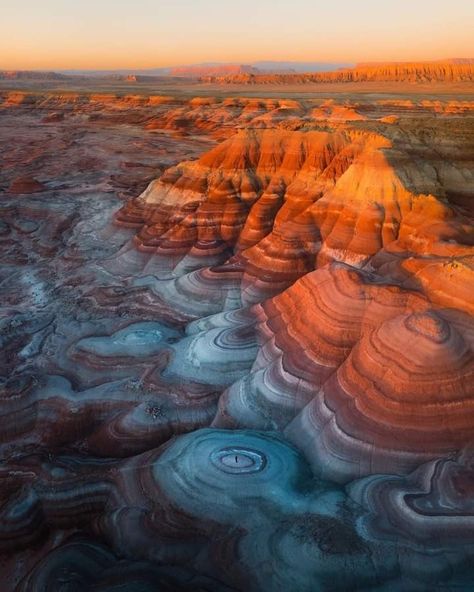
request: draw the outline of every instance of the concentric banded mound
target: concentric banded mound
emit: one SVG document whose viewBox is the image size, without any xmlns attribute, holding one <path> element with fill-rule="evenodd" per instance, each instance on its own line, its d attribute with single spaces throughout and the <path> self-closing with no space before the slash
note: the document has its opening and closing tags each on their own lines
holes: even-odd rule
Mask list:
<svg viewBox="0 0 474 592">
<path fill-rule="evenodd" d="M 402 315 L 385 321 L 378 327 L 364 334 L 347 359 L 328 380 L 317 395 L 288 429 L 288 435 L 304 449 L 318 472 L 339 481 L 379 472 L 406 473 L 426 460 L 444 455 L 460 448 L 471 440 L 474 427 L 474 360 L 470 343 L 456 328 L 434 312 L 428 311 Z"/>
<path fill-rule="evenodd" d="M 257 429 L 282 428 L 308 403 L 315 397 L 319 389 L 342 364 L 363 334 L 377 327 L 387 319 L 415 310 L 424 310 L 430 305 L 421 295 L 392 284 L 383 283 L 376 276 L 339 263 L 333 264 L 306 275 L 281 294 L 253 308 L 257 321 L 257 333 L 260 347 L 250 375 L 230 387 L 221 397 L 215 425 L 249 425 Z"/>
</svg>

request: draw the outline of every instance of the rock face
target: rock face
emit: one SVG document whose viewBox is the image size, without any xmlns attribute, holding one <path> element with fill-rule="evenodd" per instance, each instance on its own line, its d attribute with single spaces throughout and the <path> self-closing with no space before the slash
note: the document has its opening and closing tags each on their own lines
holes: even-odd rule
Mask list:
<svg viewBox="0 0 474 592">
<path fill-rule="evenodd" d="M 140 95 L 15 93 L 0 97 L 0 150 L 2 154 L 0 242 L 0 555 L 3 591 L 76 590 L 278 591 L 471 592 L 473 579 L 474 289 L 474 157 L 472 101 L 411 96 L 374 100 L 365 96 L 325 99 L 174 97 Z"/>
</svg>

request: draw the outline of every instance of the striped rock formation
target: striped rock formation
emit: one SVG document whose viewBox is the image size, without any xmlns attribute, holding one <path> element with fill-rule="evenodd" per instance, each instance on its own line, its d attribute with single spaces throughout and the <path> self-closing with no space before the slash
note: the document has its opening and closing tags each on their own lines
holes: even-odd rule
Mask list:
<svg viewBox="0 0 474 592">
<path fill-rule="evenodd" d="M 248 130 L 240 132 L 196 161 L 182 163 L 151 184 L 139 198 L 127 204 L 117 215 L 117 224 L 139 228 L 134 241 L 138 253 L 130 262 L 129 247 L 116 258 L 115 269 L 129 269 L 129 273 L 149 272 L 164 280 L 208 267 L 219 266 L 225 274 L 226 264 L 232 274 L 237 266 L 242 271 L 241 284 L 242 303 L 249 304 L 279 293 L 304 274 L 335 260 L 361 267 L 383 260 L 396 259 L 400 253 L 407 262 L 409 254 L 419 266 L 427 253 L 437 258 L 455 257 L 457 261 L 472 255 L 473 220 L 459 204 L 466 202 L 474 182 L 470 168 L 461 163 L 473 157 L 461 153 L 460 143 L 469 137 L 464 133 L 448 141 L 439 133 L 432 138 L 433 146 L 427 149 L 418 139 L 416 125 L 406 124 L 403 134 L 381 128 L 378 133 L 359 130 L 346 126 L 331 132 L 321 131 Z M 167 298 L 172 298 L 177 290 L 163 286 Z M 423 159 L 424 168 L 421 174 L 418 159 Z"/>
<path fill-rule="evenodd" d="M 0 555 L 5 592 L 61 588 L 115 592 L 120 589 L 247 591 L 471 592 L 474 551 L 472 537 L 473 325 L 473 138 L 470 101 L 354 98 L 349 100 L 171 99 L 163 96 L 0 94 L 0 143 L 4 148 L 0 230 L 0 285 L 4 301 L 0 308 Z M 8 190 L 15 179 L 27 176 L 45 183 L 39 192 L 16 194 Z M 155 177 L 143 194 L 123 205 L 123 197 L 137 194 Z"/>
<path fill-rule="evenodd" d="M 258 353 L 250 372 L 228 388 L 219 399 L 219 411 L 214 421 L 216 426 L 285 430 L 286 436 L 304 450 L 316 473 L 332 480 L 345 482 L 366 474 L 382 472 L 407 473 L 425 460 L 445 455 L 471 441 L 474 426 L 470 409 L 474 403 L 473 380 L 474 367 L 472 323 L 467 315 L 433 308 L 429 300 L 418 293 L 385 283 L 374 275 L 336 263 L 305 276 L 280 295 L 252 309 L 257 318 Z"/>
<path fill-rule="evenodd" d="M 455 327 L 433 311 L 401 315 L 388 320 L 362 337 L 346 360 L 326 382 L 318 393 L 287 429 L 288 437 L 305 449 L 317 472 L 337 481 L 347 481 L 363 475 L 386 472 L 404 475 L 425 460 L 449 455 L 451 451 L 458 450 L 471 441 L 473 432 L 472 409 L 474 402 L 473 384 L 474 362 L 471 345 Z"/>
</svg>

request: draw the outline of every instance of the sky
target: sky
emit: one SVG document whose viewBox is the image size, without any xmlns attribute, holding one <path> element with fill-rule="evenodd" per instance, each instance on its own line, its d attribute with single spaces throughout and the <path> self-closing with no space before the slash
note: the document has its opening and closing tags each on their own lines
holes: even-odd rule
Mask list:
<svg viewBox="0 0 474 592">
<path fill-rule="evenodd" d="M 16 1 L 0 0 L 0 69 L 87 69 L 146 68 L 205 62 L 249 63 L 256 60 L 313 61 L 337 62 L 425 60 L 474 56 L 474 0 L 187 0 L 30 0 Z"/>
</svg>

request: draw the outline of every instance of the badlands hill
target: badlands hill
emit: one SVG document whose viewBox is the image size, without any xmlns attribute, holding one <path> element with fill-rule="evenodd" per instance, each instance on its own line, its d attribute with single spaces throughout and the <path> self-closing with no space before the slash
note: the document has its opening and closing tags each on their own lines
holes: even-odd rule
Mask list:
<svg viewBox="0 0 474 592">
<path fill-rule="evenodd" d="M 393 97 L 368 93 L 297 99 L 280 98 L 206 97 L 16 92 L 0 93 L 0 286 L 4 301 L 0 309 L 0 558 L 3 592 L 62 590 L 196 592 L 352 591 L 357 592 L 472 592 L 474 556 L 474 306 L 474 105 L 467 91 L 465 98 L 422 93 Z"/>
<path fill-rule="evenodd" d="M 472 278 L 469 267 L 454 274 L 450 283 L 436 287 L 429 279 L 435 265 L 440 278 L 448 271 L 442 265 L 458 257 L 460 264 L 472 255 L 473 231 L 471 222 L 473 181 L 472 168 L 472 123 L 454 119 L 436 123 L 425 136 L 418 120 L 397 123 L 356 125 L 339 123 L 331 130 L 321 130 L 317 124 L 302 130 L 270 129 L 242 130 L 195 161 L 183 162 L 169 169 L 136 200 L 129 202 L 118 215 L 117 222 L 142 227 L 135 239 L 136 246 L 145 252 L 172 256 L 173 267 L 181 258 L 221 265 L 233 254 L 245 271 L 247 286 L 242 297 L 247 300 L 260 300 L 289 286 L 300 276 L 333 261 L 340 261 L 356 267 L 379 267 L 382 271 L 414 285 L 426 284 L 425 289 L 440 303 L 471 310 L 469 294 L 457 287 L 453 277 Z"/>
<path fill-rule="evenodd" d="M 409 472 L 426 461 L 468 444 L 474 427 L 472 291 L 474 287 L 473 165 L 472 120 L 453 119 L 428 123 L 415 118 L 405 121 L 308 124 L 306 129 L 243 129 L 196 160 L 181 163 L 165 172 L 136 200 L 130 201 L 117 215 L 117 224 L 138 229 L 133 246 L 140 254 L 130 269 L 130 249 L 120 255 L 112 268 L 129 272 L 139 260 L 148 274 L 170 279 L 159 287 L 161 298 L 184 313 L 200 316 L 240 306 L 250 306 L 256 325 L 257 358 L 251 370 L 237 381 L 229 366 L 229 387 L 219 399 L 219 410 L 213 425 L 220 427 L 286 430 L 287 437 L 304 450 L 318 474 L 343 483 L 373 472 Z M 245 365 L 249 318 L 233 320 L 235 335 L 205 324 L 182 345 L 167 372 L 177 376 L 208 376 L 220 382 L 219 361 L 231 352 Z"/>
<path fill-rule="evenodd" d="M 205 82 L 216 82 L 226 84 L 236 83 L 241 84 L 294 84 L 317 83 L 364 82 L 407 82 L 411 83 L 430 82 L 445 82 L 474 81 L 474 61 L 470 59 L 459 59 L 431 62 L 411 62 L 364 64 L 351 68 L 344 68 L 329 72 L 324 72 L 285 74 L 263 74 L 257 75 L 250 73 L 246 73 L 224 76 L 210 76 L 205 78 Z"/>
</svg>

